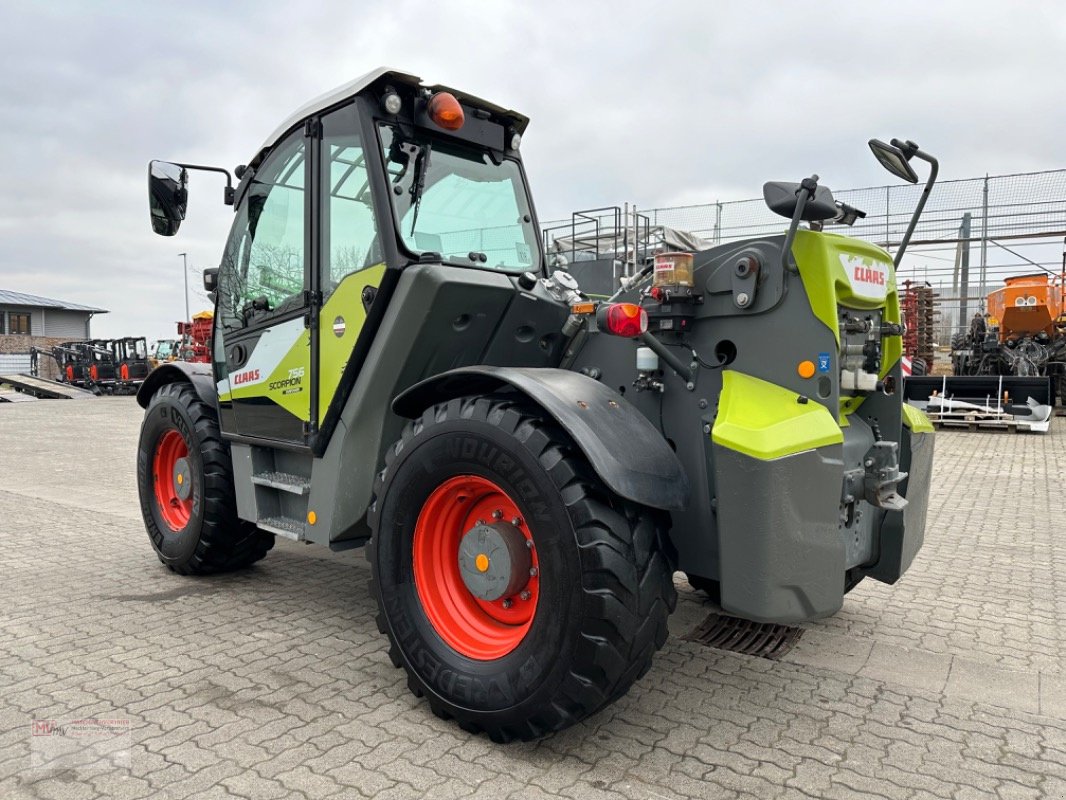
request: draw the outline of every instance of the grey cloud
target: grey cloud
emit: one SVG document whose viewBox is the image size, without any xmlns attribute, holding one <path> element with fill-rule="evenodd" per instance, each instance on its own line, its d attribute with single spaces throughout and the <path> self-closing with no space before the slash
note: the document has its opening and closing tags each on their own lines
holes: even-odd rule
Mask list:
<svg viewBox="0 0 1066 800">
<path fill-rule="evenodd" d="M 146 217 L 145 166 L 153 156 L 232 166 L 247 160 L 274 125 L 305 100 L 379 64 L 395 66 L 517 108 L 533 118 L 522 148 L 542 219 L 558 218 L 577 208 L 634 201 L 643 207 L 755 197 L 764 179 L 794 179 L 814 171 L 837 189 L 886 181 L 864 147 L 870 135 L 912 137 L 940 155 L 946 177 L 1060 167 L 1066 109 L 1058 100 L 1066 50 L 1066 15 L 1057 4 L 858 2 L 849 6 L 745 2 L 624 4 L 613 2 L 335 2 L 312 5 L 275 2 L 151 4 L 115 3 L 6 3 L 0 43 L 6 70 L 0 90 L 0 238 L 0 285 L 112 308 L 96 327 L 101 334 L 168 335 L 183 313 L 181 251 L 196 268 L 217 264 L 230 220 L 216 177 L 195 174 L 189 219 L 175 240 L 152 236 Z"/>
</svg>

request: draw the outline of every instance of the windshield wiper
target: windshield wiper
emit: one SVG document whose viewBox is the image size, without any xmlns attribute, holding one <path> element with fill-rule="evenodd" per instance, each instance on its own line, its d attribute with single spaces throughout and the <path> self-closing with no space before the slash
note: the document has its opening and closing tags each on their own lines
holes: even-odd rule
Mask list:
<svg viewBox="0 0 1066 800">
<path fill-rule="evenodd" d="M 426 175 L 428 171 L 432 149 L 432 145 L 427 141 L 423 146 L 415 168 L 415 174 L 411 190 L 413 207 L 412 212 L 412 220 L 410 233 L 413 237 L 421 200 L 425 185 Z"/>
</svg>

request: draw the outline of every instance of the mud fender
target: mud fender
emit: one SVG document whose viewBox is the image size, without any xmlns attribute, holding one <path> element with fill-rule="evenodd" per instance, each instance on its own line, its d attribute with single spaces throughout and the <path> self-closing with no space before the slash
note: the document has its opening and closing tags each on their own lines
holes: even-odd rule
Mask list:
<svg viewBox="0 0 1066 800">
<path fill-rule="evenodd" d="M 415 418 L 432 405 L 459 397 L 489 393 L 507 388 L 520 392 L 552 418 L 571 436 L 601 480 L 619 496 L 645 506 L 663 509 L 683 508 L 689 501 L 689 481 L 681 463 L 660 432 L 622 396 L 603 384 L 580 373 L 551 368 L 526 368 L 474 366 L 450 370 L 417 383 L 395 398 L 391 407 L 399 416 Z"/>
</svg>

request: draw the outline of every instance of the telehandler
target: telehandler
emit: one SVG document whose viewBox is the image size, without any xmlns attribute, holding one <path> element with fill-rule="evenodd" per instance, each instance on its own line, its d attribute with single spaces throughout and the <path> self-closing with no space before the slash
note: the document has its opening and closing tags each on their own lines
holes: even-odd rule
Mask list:
<svg viewBox="0 0 1066 800">
<path fill-rule="evenodd" d="M 174 236 L 186 215 L 190 169 L 223 173 L 235 217 L 219 268 L 204 271 L 215 308 L 211 364 L 165 363 L 148 375 L 137 396 L 145 411 L 137 463 L 141 509 L 150 539 L 163 565 L 190 576 L 248 566 L 264 557 L 277 536 L 343 549 L 366 545 L 380 629 L 389 639 L 391 659 L 436 714 L 499 741 L 531 739 L 575 723 L 622 696 L 650 667 L 676 602 L 674 569 L 719 597 L 725 612 L 753 620 L 788 624 L 829 615 L 840 609 L 845 592 L 866 576 L 892 584 L 908 569 L 923 541 L 933 446 L 932 428 L 922 414 L 899 401 L 901 327 L 892 258 L 876 246 L 821 230 L 863 213 L 841 204 L 814 178 L 764 187 L 769 206 L 790 221 L 787 232 L 690 253 L 658 254 L 606 301 L 591 301 L 566 271 L 548 272 L 519 150 L 528 118 L 482 99 L 393 70 L 378 69 L 302 107 L 271 134 L 232 181 L 226 169 L 154 161 L 148 166 L 151 222 L 156 233 Z M 877 157 L 896 174 L 917 182 L 910 159 L 934 160 L 912 142 L 870 143 Z"/>
</svg>

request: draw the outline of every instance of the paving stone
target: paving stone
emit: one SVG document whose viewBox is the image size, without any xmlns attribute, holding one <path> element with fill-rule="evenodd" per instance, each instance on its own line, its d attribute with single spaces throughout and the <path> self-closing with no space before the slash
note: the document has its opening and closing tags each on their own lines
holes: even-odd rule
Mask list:
<svg viewBox="0 0 1066 800">
<path fill-rule="evenodd" d="M 375 625 L 365 558 L 280 542 L 264 561 L 245 572 L 200 580 L 171 574 L 152 555 L 140 520 L 133 467 L 140 413 L 131 398 L 105 398 L 73 407 L 43 402 L 0 409 L 0 510 L 5 536 L 0 575 L 0 798 L 315 798 L 539 800 L 548 797 L 677 800 L 685 798 L 1066 798 L 1066 625 L 1066 539 L 1060 535 L 1061 475 L 1066 473 L 1066 420 L 1058 419 L 1048 437 L 939 433 L 926 544 L 908 575 L 891 587 L 864 580 L 835 617 L 806 624 L 800 646 L 779 663 L 725 653 L 673 638 L 627 697 L 579 726 L 536 743 L 499 746 L 440 720 L 408 693 L 403 672 L 392 668 Z M 132 767 L 93 775 L 35 776 L 29 772 L 29 720 L 95 715 L 131 719 Z M 713 608 L 678 575 L 680 608 L 670 627 L 681 634 Z M 92 455 L 69 447 L 92 434 L 100 445 Z M 1025 508 L 1019 506 L 1018 482 L 1027 486 Z"/>
</svg>

